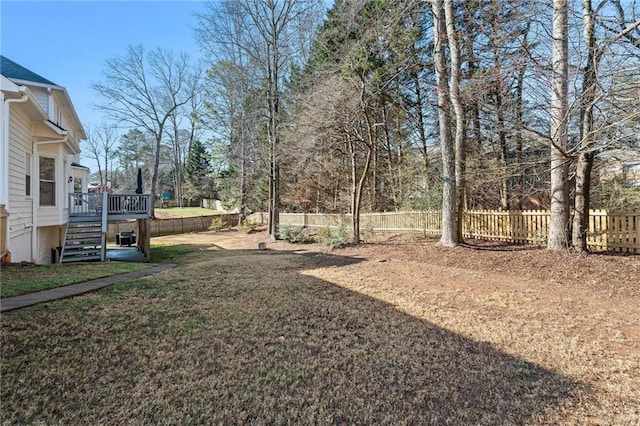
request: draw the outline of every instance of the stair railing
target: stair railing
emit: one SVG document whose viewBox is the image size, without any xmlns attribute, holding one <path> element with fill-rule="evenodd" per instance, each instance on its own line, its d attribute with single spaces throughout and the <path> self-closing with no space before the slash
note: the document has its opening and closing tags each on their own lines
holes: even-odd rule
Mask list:
<svg viewBox="0 0 640 426">
<path fill-rule="evenodd" d="M 100 214 L 103 208 L 101 201 L 102 196 L 101 193 L 69 193 L 69 210 L 70 216 L 80 216 Z"/>
</svg>

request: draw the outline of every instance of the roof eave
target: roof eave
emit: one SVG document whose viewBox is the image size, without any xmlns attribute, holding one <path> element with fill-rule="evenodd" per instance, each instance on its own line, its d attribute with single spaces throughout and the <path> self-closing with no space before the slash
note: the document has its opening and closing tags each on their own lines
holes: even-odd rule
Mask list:
<svg viewBox="0 0 640 426">
<path fill-rule="evenodd" d="M 48 88 L 59 90 L 64 90 L 64 87 L 53 84 L 47 84 L 39 82 L 29 81 L 31 80 L 25 80 L 14 78 L 10 78 L 10 80 L 17 84 L 22 85 L 27 85 L 39 87 Z"/>
<path fill-rule="evenodd" d="M 15 88 L 7 84 L 7 91 L 5 88 L 4 82 L 5 77 L 3 75 L 3 84 L 2 91 L 6 93 L 6 92 L 19 94 L 23 95 L 27 97 L 27 103 L 32 110 L 39 118 L 43 120 L 47 120 L 48 116 L 44 108 L 40 105 L 35 96 L 27 86 L 23 86 L 14 84 Z M 10 80 L 9 83 L 13 83 Z"/>
<path fill-rule="evenodd" d="M 0 75 L 0 91 L 7 93 L 24 93 L 25 86 L 18 85 L 10 79 L 4 76 L 5 75 Z"/>
<path fill-rule="evenodd" d="M 61 92 L 64 101 L 67 107 L 71 114 L 72 118 L 75 122 L 74 126 L 77 133 L 77 138 L 80 140 L 85 140 L 87 136 L 82 124 L 79 118 L 67 91 L 64 87 L 56 86 L 51 88 Z"/>
</svg>

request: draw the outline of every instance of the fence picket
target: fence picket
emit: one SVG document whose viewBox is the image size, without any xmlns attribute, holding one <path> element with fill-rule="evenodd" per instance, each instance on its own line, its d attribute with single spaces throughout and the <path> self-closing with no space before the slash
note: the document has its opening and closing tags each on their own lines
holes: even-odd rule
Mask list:
<svg viewBox="0 0 640 426">
<path fill-rule="evenodd" d="M 551 212 L 541 210 L 519 211 L 477 210 L 465 211 L 462 224 L 464 238 L 472 238 L 544 246 L 546 242 Z M 594 251 L 625 251 L 640 254 L 640 212 L 609 212 L 605 210 L 591 210 L 588 223 L 588 248 Z M 422 211 L 420 212 L 401 212 L 367 213 L 361 215 L 362 229 L 371 228 L 377 232 L 419 232 L 425 235 L 436 235 L 440 233 L 441 211 Z M 350 226 L 350 216 L 335 214 L 306 214 L 280 213 L 280 222 L 292 226 L 302 226 L 306 221 L 306 226 L 313 228 L 324 227 L 334 227 L 342 225 Z"/>
<path fill-rule="evenodd" d="M 545 245 L 546 241 L 550 215 L 550 211 L 466 211 L 463 218 L 463 237 L 526 244 Z M 594 251 L 621 251 L 640 254 L 640 212 L 609 212 L 605 210 L 591 210 L 588 223 L 588 248 Z M 440 235 L 441 211 L 411 212 L 366 213 L 361 216 L 362 229 L 370 228 L 377 232 L 414 232 L 426 235 Z M 186 218 L 151 220 L 150 232 L 152 236 L 191 232 L 206 231 L 214 218 L 220 218 L 230 226 L 235 226 L 238 222 L 238 214 Z M 301 213 L 280 213 L 280 223 L 284 226 L 305 226 L 315 228 L 351 226 L 350 215 Z M 108 235 L 112 241 L 120 228 L 128 230 L 132 223 L 110 224 Z M 246 219 L 261 223 L 267 218 L 261 213 L 255 213 Z"/>
</svg>

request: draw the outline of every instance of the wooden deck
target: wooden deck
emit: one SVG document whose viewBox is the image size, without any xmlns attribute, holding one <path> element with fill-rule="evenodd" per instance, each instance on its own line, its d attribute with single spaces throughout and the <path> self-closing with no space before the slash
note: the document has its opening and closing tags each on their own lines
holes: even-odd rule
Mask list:
<svg viewBox="0 0 640 426">
<path fill-rule="evenodd" d="M 74 193 L 69 195 L 69 220 L 60 256 L 60 263 L 99 260 L 107 260 L 106 249 L 106 237 L 109 221 L 137 220 L 139 232 L 137 245 L 146 260 L 150 260 L 149 220 L 151 216 L 152 196 L 148 194 L 110 194 L 105 193 Z"/>
<path fill-rule="evenodd" d="M 96 193 L 70 193 L 69 211 L 70 221 L 81 221 L 85 218 L 88 219 L 102 216 L 106 208 L 106 217 L 108 221 L 135 219 L 150 219 L 152 198 L 150 194 L 118 194 Z"/>
</svg>

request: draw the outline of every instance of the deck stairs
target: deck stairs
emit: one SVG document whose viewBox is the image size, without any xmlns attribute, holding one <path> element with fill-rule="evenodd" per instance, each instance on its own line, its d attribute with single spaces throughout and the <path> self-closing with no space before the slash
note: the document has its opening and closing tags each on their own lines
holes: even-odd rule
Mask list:
<svg viewBox="0 0 640 426">
<path fill-rule="evenodd" d="M 81 261 L 98 261 L 103 260 L 103 249 L 106 243 L 106 230 L 102 228 L 102 223 L 101 216 L 91 216 L 71 217 L 67 227 L 66 233 L 60 256 L 60 263 L 76 262 Z"/>
</svg>

